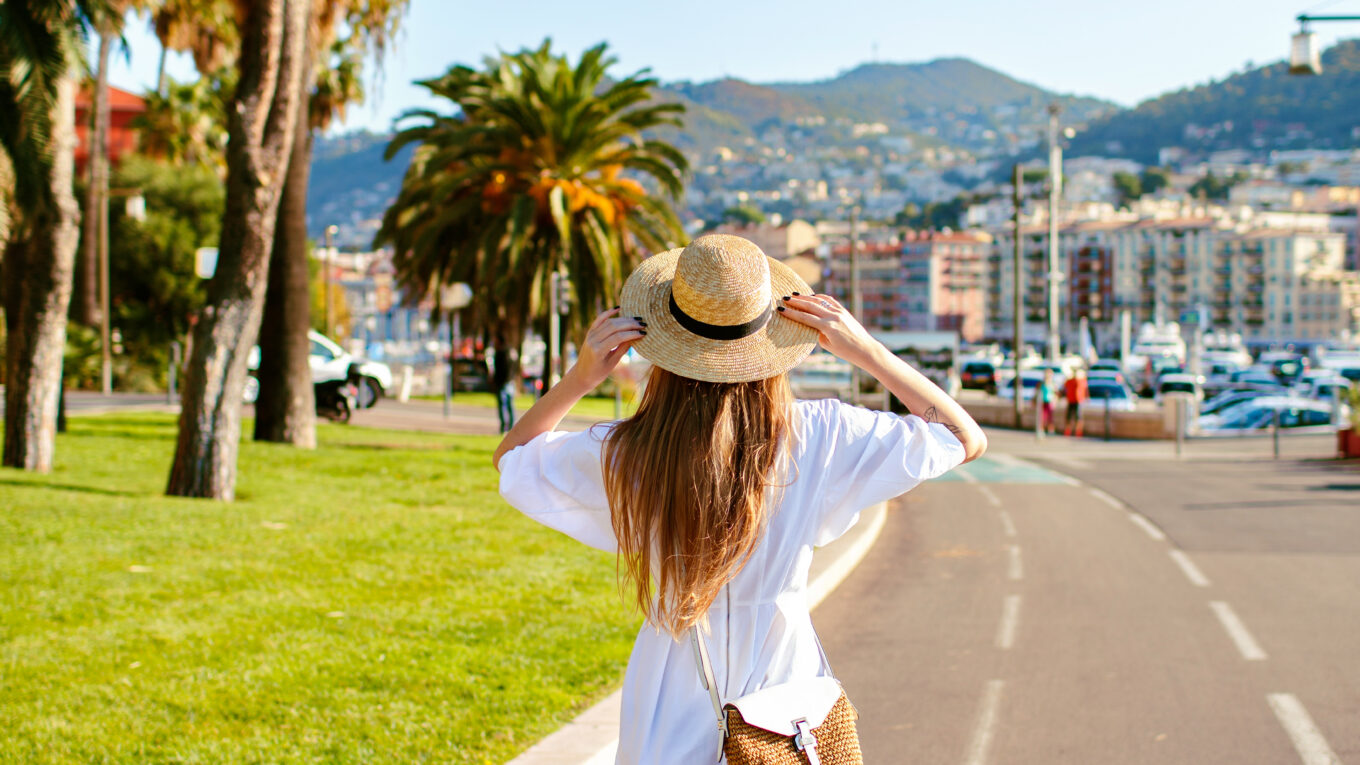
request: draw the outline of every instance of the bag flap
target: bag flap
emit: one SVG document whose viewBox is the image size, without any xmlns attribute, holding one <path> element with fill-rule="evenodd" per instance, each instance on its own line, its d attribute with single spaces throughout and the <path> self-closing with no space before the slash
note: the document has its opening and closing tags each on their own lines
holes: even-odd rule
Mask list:
<svg viewBox="0 0 1360 765">
<path fill-rule="evenodd" d="M 749 724 L 785 736 L 793 736 L 798 733 L 794 720 L 805 719 L 812 728 L 821 726 L 841 695 L 843 690 L 837 680 L 831 677 L 816 677 L 796 680 L 769 687 L 728 702 L 728 706 L 738 709 L 743 720 Z"/>
</svg>

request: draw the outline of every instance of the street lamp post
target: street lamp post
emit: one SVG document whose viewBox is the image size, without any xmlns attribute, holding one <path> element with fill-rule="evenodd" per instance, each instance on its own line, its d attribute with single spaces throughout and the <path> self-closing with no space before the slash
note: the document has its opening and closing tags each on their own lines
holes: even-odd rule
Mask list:
<svg viewBox="0 0 1360 765">
<path fill-rule="evenodd" d="M 1023 250 L 1021 226 L 1023 173 L 1021 164 L 1016 163 L 1013 169 L 1013 288 L 1012 302 L 1013 322 L 1013 360 L 1014 376 L 1012 380 L 1013 392 L 1013 410 L 1015 426 L 1018 430 L 1023 427 L 1021 370 L 1021 358 L 1023 346 L 1023 301 L 1022 268 Z"/>
<path fill-rule="evenodd" d="M 1360 21 L 1360 15 L 1315 15 L 1301 14 L 1295 18 L 1300 24 L 1300 30 L 1291 37 L 1289 75 L 1320 75 L 1322 68 L 1315 33 L 1310 32 L 1308 26 L 1310 22 L 1331 22 Z"/>
<path fill-rule="evenodd" d="M 1048 354 L 1050 363 L 1057 365 L 1059 361 L 1061 339 L 1059 328 L 1059 287 L 1064 277 L 1059 268 L 1058 211 L 1061 183 L 1062 148 L 1059 139 L 1059 117 L 1060 107 L 1056 102 L 1048 105 L 1049 123 L 1048 130 L 1049 152 L 1048 260 Z"/>
</svg>

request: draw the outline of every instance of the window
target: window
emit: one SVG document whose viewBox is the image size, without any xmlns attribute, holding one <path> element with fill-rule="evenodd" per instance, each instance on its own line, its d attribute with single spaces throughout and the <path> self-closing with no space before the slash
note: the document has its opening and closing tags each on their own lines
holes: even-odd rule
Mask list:
<svg viewBox="0 0 1360 765">
<path fill-rule="evenodd" d="M 321 358 L 326 361 L 332 361 L 335 357 L 331 350 L 316 340 L 312 340 L 310 344 L 310 354 Z"/>
</svg>

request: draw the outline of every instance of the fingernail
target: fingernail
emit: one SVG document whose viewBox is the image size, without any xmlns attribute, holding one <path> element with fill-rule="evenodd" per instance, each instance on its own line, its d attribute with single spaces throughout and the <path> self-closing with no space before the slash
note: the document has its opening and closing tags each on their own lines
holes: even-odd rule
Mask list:
<svg viewBox="0 0 1360 765">
<path fill-rule="evenodd" d="M 638 321 L 642 321 L 643 319 L 643 317 L 638 316 L 634 316 L 633 318 Z"/>
<path fill-rule="evenodd" d="M 782 300 L 786 301 L 790 300 L 790 296 L 783 296 Z"/>
<path fill-rule="evenodd" d="M 610 310 L 618 310 L 622 307 L 617 305 Z"/>
<path fill-rule="evenodd" d="M 642 326 L 644 327 L 648 326 L 646 322 L 644 321 L 640 321 L 639 319 L 638 323 Z"/>
<path fill-rule="evenodd" d="M 791 294 L 795 295 L 800 295 L 800 293 L 796 291 Z"/>
<path fill-rule="evenodd" d="M 785 307 L 781 306 L 780 306 L 776 308 L 778 309 L 777 310 L 781 312 L 785 311 Z"/>
<path fill-rule="evenodd" d="M 646 330 L 640 330 L 640 334 L 645 336 L 647 334 Z"/>
</svg>

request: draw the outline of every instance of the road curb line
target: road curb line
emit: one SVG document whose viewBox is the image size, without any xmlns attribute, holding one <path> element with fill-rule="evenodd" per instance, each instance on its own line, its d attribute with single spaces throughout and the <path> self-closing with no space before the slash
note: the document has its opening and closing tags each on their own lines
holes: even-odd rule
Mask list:
<svg viewBox="0 0 1360 765">
<path fill-rule="evenodd" d="M 506 765 L 607 765 L 614 762 L 618 741 L 618 723 L 622 704 L 620 691 L 615 691 L 510 761 Z M 817 551 L 806 591 L 810 609 L 814 609 L 843 582 L 865 557 L 876 541 L 886 523 L 887 503 L 881 503 L 862 512 L 860 519 L 849 532 L 831 544 Z"/>
</svg>

